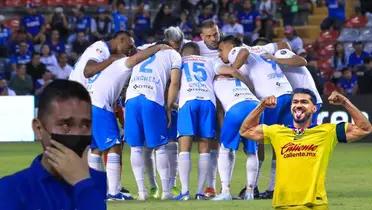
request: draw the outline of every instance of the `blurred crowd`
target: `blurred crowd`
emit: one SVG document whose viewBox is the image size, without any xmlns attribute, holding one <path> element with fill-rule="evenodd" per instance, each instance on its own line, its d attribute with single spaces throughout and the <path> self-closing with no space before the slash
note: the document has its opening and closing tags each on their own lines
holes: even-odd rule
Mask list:
<svg viewBox="0 0 372 210">
<path fill-rule="evenodd" d="M 97 40 L 109 38 L 110 34 L 122 30 L 132 31 L 137 46 L 155 41 L 161 38 L 164 29 L 170 26 L 179 26 L 184 33 L 186 39 L 200 40 L 198 24 L 207 19 L 212 19 L 217 22 L 223 34 L 239 36 L 249 46 L 256 38 L 263 37 L 271 41 L 275 38 L 274 33 L 274 26 L 284 27 L 285 41 L 289 42 L 294 52 L 307 58 L 309 62 L 309 68 L 321 91 L 326 82 L 330 82 L 345 93 L 350 95 L 358 93 L 372 93 L 372 77 L 371 60 L 372 46 L 367 52 L 364 47 L 366 43 L 356 39 L 352 43 L 341 41 L 332 43 L 333 49 L 332 54 L 327 60 L 333 70 L 331 76 L 319 70 L 319 51 L 314 44 L 308 48 L 302 39 L 296 34 L 295 25 L 307 25 L 309 15 L 316 6 L 327 5 L 329 15 L 320 26 L 323 31 L 336 31 L 341 38 L 345 20 L 345 0 L 183 0 L 179 1 L 113 0 L 108 5 L 88 7 L 78 5 L 70 7 L 39 7 L 28 3 L 26 8 L 12 17 L 6 17 L 0 14 L 0 95 L 38 95 L 47 84 L 55 78 L 66 79 L 72 70 L 74 64 L 84 50 L 92 43 Z M 364 0 L 360 0 L 358 15 L 367 17 L 371 4 Z M 350 47 L 345 50 L 345 43 Z"/>
</svg>

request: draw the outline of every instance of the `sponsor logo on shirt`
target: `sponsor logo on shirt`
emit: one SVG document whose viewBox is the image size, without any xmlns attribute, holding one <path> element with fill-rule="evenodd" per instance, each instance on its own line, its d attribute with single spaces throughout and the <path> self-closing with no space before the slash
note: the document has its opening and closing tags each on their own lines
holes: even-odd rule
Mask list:
<svg viewBox="0 0 372 210">
<path fill-rule="evenodd" d="M 281 147 L 281 155 L 285 158 L 308 157 L 315 157 L 318 147 L 318 145 L 312 144 L 304 144 L 290 142 Z"/>
</svg>

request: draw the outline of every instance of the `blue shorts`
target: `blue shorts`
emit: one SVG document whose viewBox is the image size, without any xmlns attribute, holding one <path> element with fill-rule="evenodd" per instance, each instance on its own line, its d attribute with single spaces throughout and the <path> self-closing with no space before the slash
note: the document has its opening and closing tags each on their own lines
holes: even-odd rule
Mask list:
<svg viewBox="0 0 372 210">
<path fill-rule="evenodd" d="M 239 132 L 241 125 L 250 112 L 254 110 L 258 103 L 257 101 L 250 101 L 246 100 L 248 101 L 243 101 L 236 104 L 229 109 L 226 113 L 224 119 L 223 125 L 221 131 L 221 144 L 226 148 L 231 149 L 235 151 L 238 150 L 240 142 L 242 142 L 244 146 L 244 151 L 249 154 L 256 153 L 257 149 L 257 142 L 252 140 L 247 139 L 241 136 L 240 136 Z"/>
<path fill-rule="evenodd" d="M 93 137 L 91 145 L 91 149 L 97 149 L 100 151 L 104 151 L 111 148 L 117 144 L 121 144 L 122 139 L 120 137 L 120 133 L 116 118 L 115 113 L 111 112 L 95 106 L 92 106 L 92 135 Z"/>
<path fill-rule="evenodd" d="M 282 95 L 277 98 L 277 104 L 275 108 L 265 108 L 264 113 L 264 122 L 266 125 L 281 124 L 288 126 L 292 124 L 293 124 L 293 118 L 291 112 L 291 100 L 292 96 L 289 94 L 284 94 L 286 95 Z"/>
<path fill-rule="evenodd" d="M 167 124 L 166 115 L 164 107 L 148 99 L 145 96 L 141 95 L 130 99 L 126 102 L 125 111 L 125 124 L 124 129 L 125 135 L 125 139 L 128 145 L 132 147 L 141 146 L 145 146 L 149 148 L 155 148 L 168 143 L 167 130 Z"/>
<path fill-rule="evenodd" d="M 168 129 L 167 127 L 167 132 L 169 141 L 176 141 L 177 139 L 177 119 L 178 115 L 177 111 L 172 111 L 171 114 L 171 125 Z"/>
<path fill-rule="evenodd" d="M 178 136 L 198 136 L 198 137 L 211 139 L 215 137 L 216 117 L 216 109 L 214 105 L 211 101 L 203 100 L 189 100 L 179 109 L 177 123 Z"/>
</svg>

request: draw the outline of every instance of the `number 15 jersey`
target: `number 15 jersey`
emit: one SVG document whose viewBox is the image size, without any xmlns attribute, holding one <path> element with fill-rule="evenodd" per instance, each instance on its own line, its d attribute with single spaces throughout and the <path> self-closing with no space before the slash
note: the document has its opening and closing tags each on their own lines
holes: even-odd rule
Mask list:
<svg viewBox="0 0 372 210">
<path fill-rule="evenodd" d="M 196 100 L 208 100 L 212 102 L 216 107 L 216 101 L 214 93 L 213 84 L 215 73 L 213 70 L 213 67 L 206 57 L 194 55 L 182 57 L 182 69 L 181 84 L 179 96 L 179 105 L 180 109 L 187 101 L 198 99 Z"/>
</svg>

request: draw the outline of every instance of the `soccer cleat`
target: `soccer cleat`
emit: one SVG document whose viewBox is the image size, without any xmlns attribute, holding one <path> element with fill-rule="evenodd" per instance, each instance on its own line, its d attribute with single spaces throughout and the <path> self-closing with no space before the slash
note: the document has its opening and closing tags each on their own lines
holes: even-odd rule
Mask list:
<svg viewBox="0 0 372 210">
<path fill-rule="evenodd" d="M 205 194 L 197 193 L 195 196 L 195 200 L 208 200 L 208 198 Z"/>
<path fill-rule="evenodd" d="M 244 200 L 254 200 L 254 194 L 253 190 L 251 190 L 247 189 L 245 193 Z"/>
<path fill-rule="evenodd" d="M 127 188 L 122 187 L 120 190 L 121 193 L 130 193 L 129 190 L 125 189 Z"/>
<path fill-rule="evenodd" d="M 254 189 L 254 199 L 259 199 L 259 193 L 260 195 L 258 187 L 256 186 Z"/>
<path fill-rule="evenodd" d="M 212 198 L 216 196 L 216 192 L 214 188 L 208 187 L 207 187 L 204 192 L 204 195 L 208 198 Z"/>
<path fill-rule="evenodd" d="M 159 199 L 160 197 L 160 193 L 158 188 L 156 187 L 152 187 L 150 190 L 149 196 L 150 198 Z"/>
<path fill-rule="evenodd" d="M 129 200 L 133 200 L 133 197 L 129 195 L 130 196 L 123 194 L 125 193 L 121 193 L 121 192 L 115 195 L 108 194 L 107 196 L 107 200 L 110 201 L 120 201 Z"/>
<path fill-rule="evenodd" d="M 183 194 L 181 193 L 172 199 L 175 200 L 180 200 L 178 201 L 186 200 L 190 200 L 190 195 L 188 190 L 187 192 Z"/>
<path fill-rule="evenodd" d="M 161 198 L 161 200 L 172 200 L 173 198 L 172 194 L 169 192 L 163 192 Z"/>
<path fill-rule="evenodd" d="M 171 188 L 171 193 L 174 195 L 172 196 L 176 196 L 180 194 L 180 189 L 177 187 L 175 186 Z"/>
<path fill-rule="evenodd" d="M 268 190 L 264 192 L 259 194 L 259 198 L 262 199 L 272 199 L 273 197 L 273 192 L 275 191 L 268 191 Z"/>
<path fill-rule="evenodd" d="M 138 195 L 137 200 L 143 201 L 147 200 L 148 196 L 147 192 L 138 192 Z"/>
<path fill-rule="evenodd" d="M 245 187 L 241 189 L 238 196 L 242 199 L 244 199 L 246 190 L 246 186 L 243 186 Z"/>
<path fill-rule="evenodd" d="M 216 196 L 212 199 L 210 200 L 217 201 L 221 201 L 232 200 L 232 197 L 230 193 L 222 193 Z"/>
</svg>

